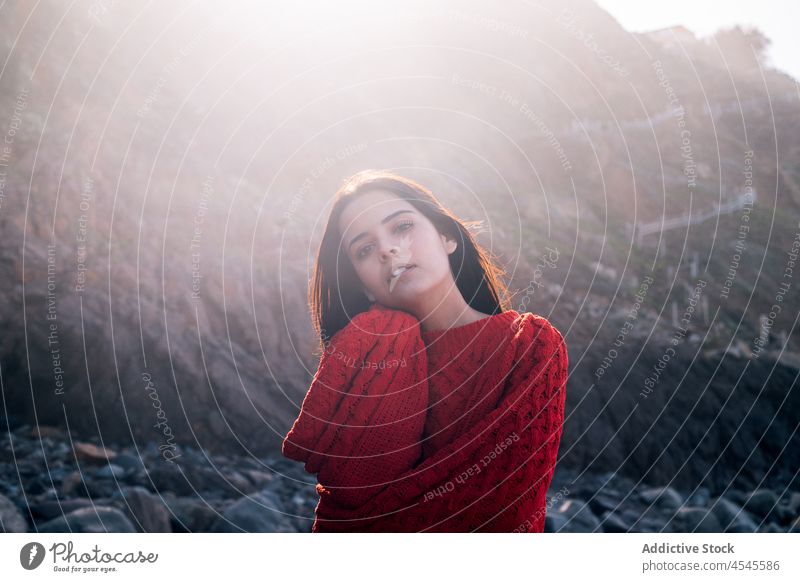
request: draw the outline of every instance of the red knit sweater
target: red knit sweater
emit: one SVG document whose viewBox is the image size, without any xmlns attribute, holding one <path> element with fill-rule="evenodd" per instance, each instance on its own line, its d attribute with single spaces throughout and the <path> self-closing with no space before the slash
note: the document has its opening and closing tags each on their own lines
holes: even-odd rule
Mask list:
<svg viewBox="0 0 800 582">
<path fill-rule="evenodd" d="M 510 310 L 448 330 L 423 332 L 417 319 L 408 313 L 376 304 L 356 317 L 330 340 L 294 425 L 283 442 L 282 453 L 289 458 L 304 462 L 307 472 L 317 474 L 319 499 L 312 531 L 461 532 L 543 532 L 547 492 L 552 479 L 563 423 L 568 361 L 566 345 L 560 333 L 544 317 Z"/>
</svg>

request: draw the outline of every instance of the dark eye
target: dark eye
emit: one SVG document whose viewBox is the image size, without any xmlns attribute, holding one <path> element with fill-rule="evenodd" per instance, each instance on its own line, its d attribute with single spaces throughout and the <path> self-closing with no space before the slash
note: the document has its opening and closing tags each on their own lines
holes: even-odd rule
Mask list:
<svg viewBox="0 0 800 582">
<path fill-rule="evenodd" d="M 395 232 L 403 232 L 409 230 L 413 225 L 413 221 L 407 220 L 398 224 L 395 228 Z"/>
<path fill-rule="evenodd" d="M 406 220 L 397 224 L 394 229 L 395 233 L 408 231 L 413 227 L 414 223 L 410 220 Z M 356 255 L 356 259 L 361 259 L 367 256 L 373 244 L 369 244 L 360 248 Z"/>
<path fill-rule="evenodd" d="M 362 247 L 361 247 L 356 255 L 358 259 L 364 258 L 368 253 L 365 252 L 365 249 L 368 249 L 373 245 L 369 244 Z"/>
</svg>

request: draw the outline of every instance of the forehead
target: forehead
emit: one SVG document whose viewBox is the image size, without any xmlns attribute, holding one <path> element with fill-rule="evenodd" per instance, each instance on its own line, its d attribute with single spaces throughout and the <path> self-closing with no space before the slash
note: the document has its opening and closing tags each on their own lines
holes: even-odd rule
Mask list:
<svg viewBox="0 0 800 582">
<path fill-rule="evenodd" d="M 347 203 L 339 218 L 339 230 L 342 235 L 343 242 L 347 244 L 351 238 L 362 232 L 379 228 L 382 220 L 391 213 L 404 209 L 415 211 L 414 206 L 408 202 L 385 190 L 374 190 L 358 195 Z"/>
</svg>

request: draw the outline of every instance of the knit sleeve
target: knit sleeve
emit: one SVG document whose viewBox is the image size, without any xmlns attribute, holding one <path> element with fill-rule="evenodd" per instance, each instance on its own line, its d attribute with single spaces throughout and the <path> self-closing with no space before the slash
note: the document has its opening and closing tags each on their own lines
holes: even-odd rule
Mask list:
<svg viewBox="0 0 800 582">
<path fill-rule="evenodd" d="M 563 423 L 568 362 L 566 345 L 560 333 L 546 319 L 526 313 L 513 338 L 515 353 L 514 363 L 506 375 L 506 383 L 501 405 L 444 449 L 438 451 L 412 470 L 398 476 L 394 484 L 362 509 L 361 515 L 374 518 L 361 521 L 346 520 L 349 514 L 328 506 L 318 520 L 317 531 L 377 531 L 435 532 L 456 531 L 543 532 L 546 496 L 554 470 Z"/>
<path fill-rule="evenodd" d="M 306 471 L 317 474 L 319 495 L 334 495 L 341 506 L 351 508 L 360 506 L 390 483 L 399 474 L 413 467 L 420 460 L 421 440 L 428 400 L 426 357 L 417 319 L 408 313 L 375 305 L 371 309 L 358 315 L 334 337 L 324 351 L 317 371 L 301 407 L 301 412 L 283 442 L 282 451 L 285 456 L 305 463 Z"/>
<path fill-rule="evenodd" d="M 547 320 L 538 316 L 528 315 L 530 319 L 521 336 L 524 340 L 519 344 L 521 365 L 512 373 L 510 385 L 519 395 L 521 406 L 516 409 L 514 431 L 521 435 L 522 455 L 528 461 L 521 473 L 528 475 L 527 481 L 512 486 L 512 490 L 519 490 L 520 494 L 528 497 L 529 501 L 521 506 L 528 508 L 517 516 L 526 518 L 519 522 L 518 531 L 543 532 L 546 512 L 546 497 L 554 472 L 563 430 L 569 362 L 567 346 L 561 333 Z"/>
</svg>

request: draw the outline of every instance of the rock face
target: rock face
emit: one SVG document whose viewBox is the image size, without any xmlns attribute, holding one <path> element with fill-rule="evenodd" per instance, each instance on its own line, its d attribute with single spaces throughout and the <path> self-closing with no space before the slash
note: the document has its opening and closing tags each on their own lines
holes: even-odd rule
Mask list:
<svg viewBox="0 0 800 582">
<path fill-rule="evenodd" d="M 183 464 L 171 464 L 163 459 L 155 445 L 140 448 L 141 458 L 132 450 L 113 450 L 96 443 L 76 441 L 74 448 L 94 453 L 75 464 L 76 455 L 69 449 L 67 436 L 56 430 L 40 440 L 24 427 L 0 438 L 0 459 L 16 459 L 23 486 L 6 476 L 17 474 L 14 465 L 2 460 L 0 466 L 0 503 L 0 526 L 8 532 L 310 532 L 318 499 L 313 478 L 298 464 L 273 455 L 258 459 L 213 455 L 201 450 L 184 448 L 179 453 Z M 796 531 L 800 528 L 800 491 L 775 491 L 763 488 L 750 492 L 731 490 L 713 498 L 705 487 L 685 493 L 668 486 L 641 485 L 615 474 L 580 474 L 558 466 L 548 496 L 545 532 L 741 532 Z M 25 506 L 24 490 L 31 507 Z M 94 462 L 105 458 L 105 465 Z"/>
</svg>

